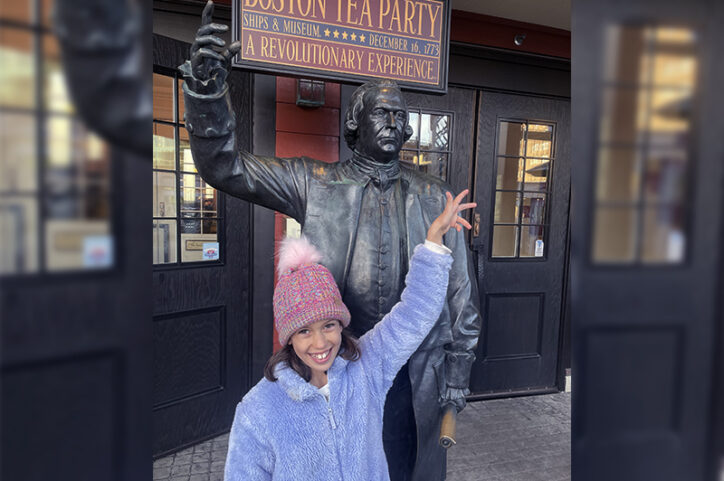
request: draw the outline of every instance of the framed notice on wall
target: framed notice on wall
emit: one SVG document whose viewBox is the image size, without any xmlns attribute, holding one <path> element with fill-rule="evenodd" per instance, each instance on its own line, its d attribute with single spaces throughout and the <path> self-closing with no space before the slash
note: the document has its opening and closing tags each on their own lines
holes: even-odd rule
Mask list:
<svg viewBox="0 0 724 481">
<path fill-rule="evenodd" d="M 450 0 L 233 0 L 233 40 L 241 43 L 241 52 L 234 60 L 234 66 L 258 71 L 340 81 L 365 81 L 371 78 L 386 78 L 394 80 L 406 88 L 430 92 L 445 93 L 447 89 Z"/>
</svg>

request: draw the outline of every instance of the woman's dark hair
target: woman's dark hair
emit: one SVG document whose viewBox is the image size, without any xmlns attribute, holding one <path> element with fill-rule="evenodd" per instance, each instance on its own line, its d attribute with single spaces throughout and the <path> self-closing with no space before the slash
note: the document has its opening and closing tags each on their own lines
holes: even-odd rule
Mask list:
<svg viewBox="0 0 724 481">
<path fill-rule="evenodd" d="M 284 362 L 297 373 L 308 383 L 311 378 L 311 370 L 296 354 L 291 344 L 287 344 L 281 349 L 270 357 L 265 366 L 264 371 L 265 378 L 272 382 L 278 381 L 274 375 L 274 371 L 277 364 Z M 355 361 L 359 359 L 361 352 L 355 337 L 346 328 L 341 331 L 341 343 L 338 355 L 344 359 L 350 361 Z"/>
</svg>

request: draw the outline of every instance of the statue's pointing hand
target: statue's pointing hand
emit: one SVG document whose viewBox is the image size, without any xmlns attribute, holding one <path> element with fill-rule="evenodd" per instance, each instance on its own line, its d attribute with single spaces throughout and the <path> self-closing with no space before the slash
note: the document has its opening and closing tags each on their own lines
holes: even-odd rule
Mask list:
<svg viewBox="0 0 724 481">
<path fill-rule="evenodd" d="M 179 67 L 186 81 L 188 88 L 197 94 L 208 95 L 214 95 L 223 91 L 225 82 L 231 67 L 231 60 L 240 50 L 240 42 L 235 42 L 225 49 L 226 44 L 218 35 L 227 32 L 229 26 L 212 22 L 214 6 L 213 1 L 209 0 L 205 6 L 202 15 L 202 21 L 190 50 L 190 60 Z"/>
</svg>

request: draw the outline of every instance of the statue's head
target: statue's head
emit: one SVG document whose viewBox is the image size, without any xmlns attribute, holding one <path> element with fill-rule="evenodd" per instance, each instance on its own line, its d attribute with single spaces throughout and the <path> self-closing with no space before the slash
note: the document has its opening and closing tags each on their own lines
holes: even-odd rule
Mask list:
<svg viewBox="0 0 724 481">
<path fill-rule="evenodd" d="M 397 159 L 402 146 L 413 134 L 413 130 L 408 124 L 408 115 L 406 103 L 396 82 L 383 79 L 377 79 L 366 83 L 356 89 L 351 98 L 345 115 L 344 136 L 350 148 L 379 162 L 389 162 Z"/>
</svg>

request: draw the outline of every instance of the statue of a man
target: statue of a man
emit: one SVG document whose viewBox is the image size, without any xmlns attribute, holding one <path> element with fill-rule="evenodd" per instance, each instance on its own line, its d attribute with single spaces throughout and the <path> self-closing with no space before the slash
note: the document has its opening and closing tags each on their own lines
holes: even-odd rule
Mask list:
<svg viewBox="0 0 724 481">
<path fill-rule="evenodd" d="M 354 154 L 351 159 L 331 164 L 304 157 L 285 159 L 259 156 L 237 150 L 234 133 L 235 121 L 225 83 L 230 60 L 239 50 L 237 43 L 224 50 L 224 42 L 216 36 L 227 27 L 211 23 L 212 3 L 204 9 L 203 21 L 191 50 L 191 60 L 180 67 L 185 79 L 186 126 L 190 134 L 190 144 L 197 169 L 206 182 L 221 191 L 284 213 L 300 222 L 303 234 L 323 253 L 325 266 L 331 271 L 352 314 L 352 331 L 359 336 L 374 326 L 399 300 L 413 247 L 424 241 L 428 225 L 442 212 L 449 187 L 441 180 L 400 165 L 399 149 L 412 134 L 404 98 L 394 81 L 382 80 L 370 81 L 354 91 L 345 117 L 344 136 Z M 397 377 L 386 401 L 384 420 L 384 444 L 392 480 L 441 480 L 445 478 L 445 451 L 438 444 L 442 406 L 451 402 L 462 410 L 481 325 L 471 261 L 463 233 L 452 230 L 443 239 L 454 256 L 446 304 L 436 326 Z"/>
</svg>

